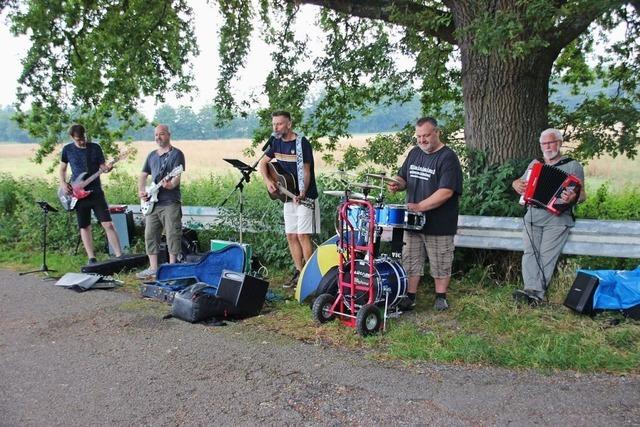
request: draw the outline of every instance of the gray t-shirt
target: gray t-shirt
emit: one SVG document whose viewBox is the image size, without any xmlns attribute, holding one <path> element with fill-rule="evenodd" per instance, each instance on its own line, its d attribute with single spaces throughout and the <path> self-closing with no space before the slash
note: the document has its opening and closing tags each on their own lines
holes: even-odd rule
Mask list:
<svg viewBox="0 0 640 427">
<path fill-rule="evenodd" d="M 150 151 L 141 171 L 151 175 L 154 183 L 157 183 L 168 174 L 176 167 L 180 165 L 185 169 L 185 157 L 181 150 L 172 146 L 172 149 L 162 155 L 158 155 L 157 150 Z M 160 188 L 158 195 L 158 205 L 168 205 L 172 203 L 181 201 L 181 193 L 179 184 L 176 188 L 168 190 L 164 188 Z"/>
<path fill-rule="evenodd" d="M 525 216 L 525 221 L 528 223 L 532 223 L 537 226 L 558 225 L 565 225 L 570 227 L 574 226 L 575 222 L 571 213 L 571 208 L 558 215 L 554 215 L 545 209 L 541 209 L 529 207 Z M 570 175 L 576 176 L 582 183 L 584 189 L 584 171 L 582 165 L 578 162 L 574 160 L 569 161 L 569 162 L 556 167 Z M 533 160 L 529 165 L 527 170 L 531 168 L 539 160 Z M 525 180 L 526 175 L 526 171 L 521 177 L 521 179 Z M 563 155 L 559 161 L 563 160 L 567 157 Z"/>
</svg>

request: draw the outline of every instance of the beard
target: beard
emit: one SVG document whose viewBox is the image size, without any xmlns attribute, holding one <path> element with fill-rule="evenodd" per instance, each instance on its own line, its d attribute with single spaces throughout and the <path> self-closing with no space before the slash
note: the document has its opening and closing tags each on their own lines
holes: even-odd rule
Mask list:
<svg viewBox="0 0 640 427">
<path fill-rule="evenodd" d="M 548 152 L 544 152 L 543 155 L 544 158 L 548 160 L 552 160 L 558 157 L 559 153 L 559 150 L 555 150 L 555 151 Z"/>
</svg>

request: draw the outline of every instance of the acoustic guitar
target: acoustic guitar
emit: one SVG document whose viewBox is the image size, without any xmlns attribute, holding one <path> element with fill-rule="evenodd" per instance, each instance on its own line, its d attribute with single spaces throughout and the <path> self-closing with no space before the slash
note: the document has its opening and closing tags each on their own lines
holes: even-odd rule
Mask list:
<svg viewBox="0 0 640 427">
<path fill-rule="evenodd" d="M 276 162 L 269 162 L 267 170 L 270 178 L 275 181 L 278 192 L 274 193 L 269 193 L 270 198 L 274 200 L 280 200 L 283 202 L 293 201 L 298 192 L 296 188 L 294 175 L 284 170 L 282 166 Z M 314 201 L 309 199 L 300 200 L 300 204 L 310 209 L 314 209 Z"/>
</svg>

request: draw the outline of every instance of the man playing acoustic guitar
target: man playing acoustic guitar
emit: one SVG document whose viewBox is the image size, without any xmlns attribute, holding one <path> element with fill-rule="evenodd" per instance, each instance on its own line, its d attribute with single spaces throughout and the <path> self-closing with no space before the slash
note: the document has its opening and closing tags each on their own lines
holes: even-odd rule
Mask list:
<svg viewBox="0 0 640 427">
<path fill-rule="evenodd" d="M 295 188 L 286 190 L 297 195 L 291 201 L 290 197 L 284 204 L 284 215 L 285 231 L 289 248 L 295 265 L 296 270 L 292 278 L 284 287 L 295 287 L 301 270 L 305 261 L 311 258 L 313 251 L 311 234 L 320 232 L 320 225 L 319 206 L 315 203 L 309 203 L 318 197 L 314 169 L 314 161 L 311 144 L 306 138 L 293 132 L 290 112 L 285 111 L 277 111 L 272 113 L 272 126 L 275 137 L 259 164 L 259 168 L 268 191 L 272 194 L 280 193 L 279 184 L 270 172 L 268 163 L 275 158 L 283 171 L 293 176 Z"/>
<path fill-rule="evenodd" d="M 103 151 L 98 144 L 86 141 L 85 130 L 82 125 L 75 124 L 70 127 L 69 134 L 74 142 L 63 146 L 59 171 L 59 179 L 61 190 L 68 195 L 72 195 L 73 189 L 66 179 L 67 165 L 71 165 L 72 174 L 71 182 L 83 173 L 90 175 L 100 171 L 106 173 L 112 170 L 113 165 L 105 163 Z M 91 192 L 88 196 L 77 201 L 75 208 L 81 239 L 88 257 L 88 265 L 97 262 L 94 249 L 91 227 L 91 214 L 92 210 L 105 230 L 108 241 L 118 258 L 122 255 L 119 239 L 114 226 L 112 222 L 108 205 L 98 176 L 83 189 Z"/>
</svg>

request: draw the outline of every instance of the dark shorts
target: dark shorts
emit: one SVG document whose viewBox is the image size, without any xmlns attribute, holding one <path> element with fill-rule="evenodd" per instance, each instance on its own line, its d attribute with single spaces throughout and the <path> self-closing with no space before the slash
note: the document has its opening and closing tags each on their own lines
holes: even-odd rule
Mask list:
<svg viewBox="0 0 640 427">
<path fill-rule="evenodd" d="M 78 201 L 75 207 L 78 225 L 79 228 L 87 228 L 91 223 L 91 210 L 99 222 L 109 222 L 112 220 L 110 214 L 108 205 L 103 192 L 93 192 L 87 197 Z"/>
</svg>

